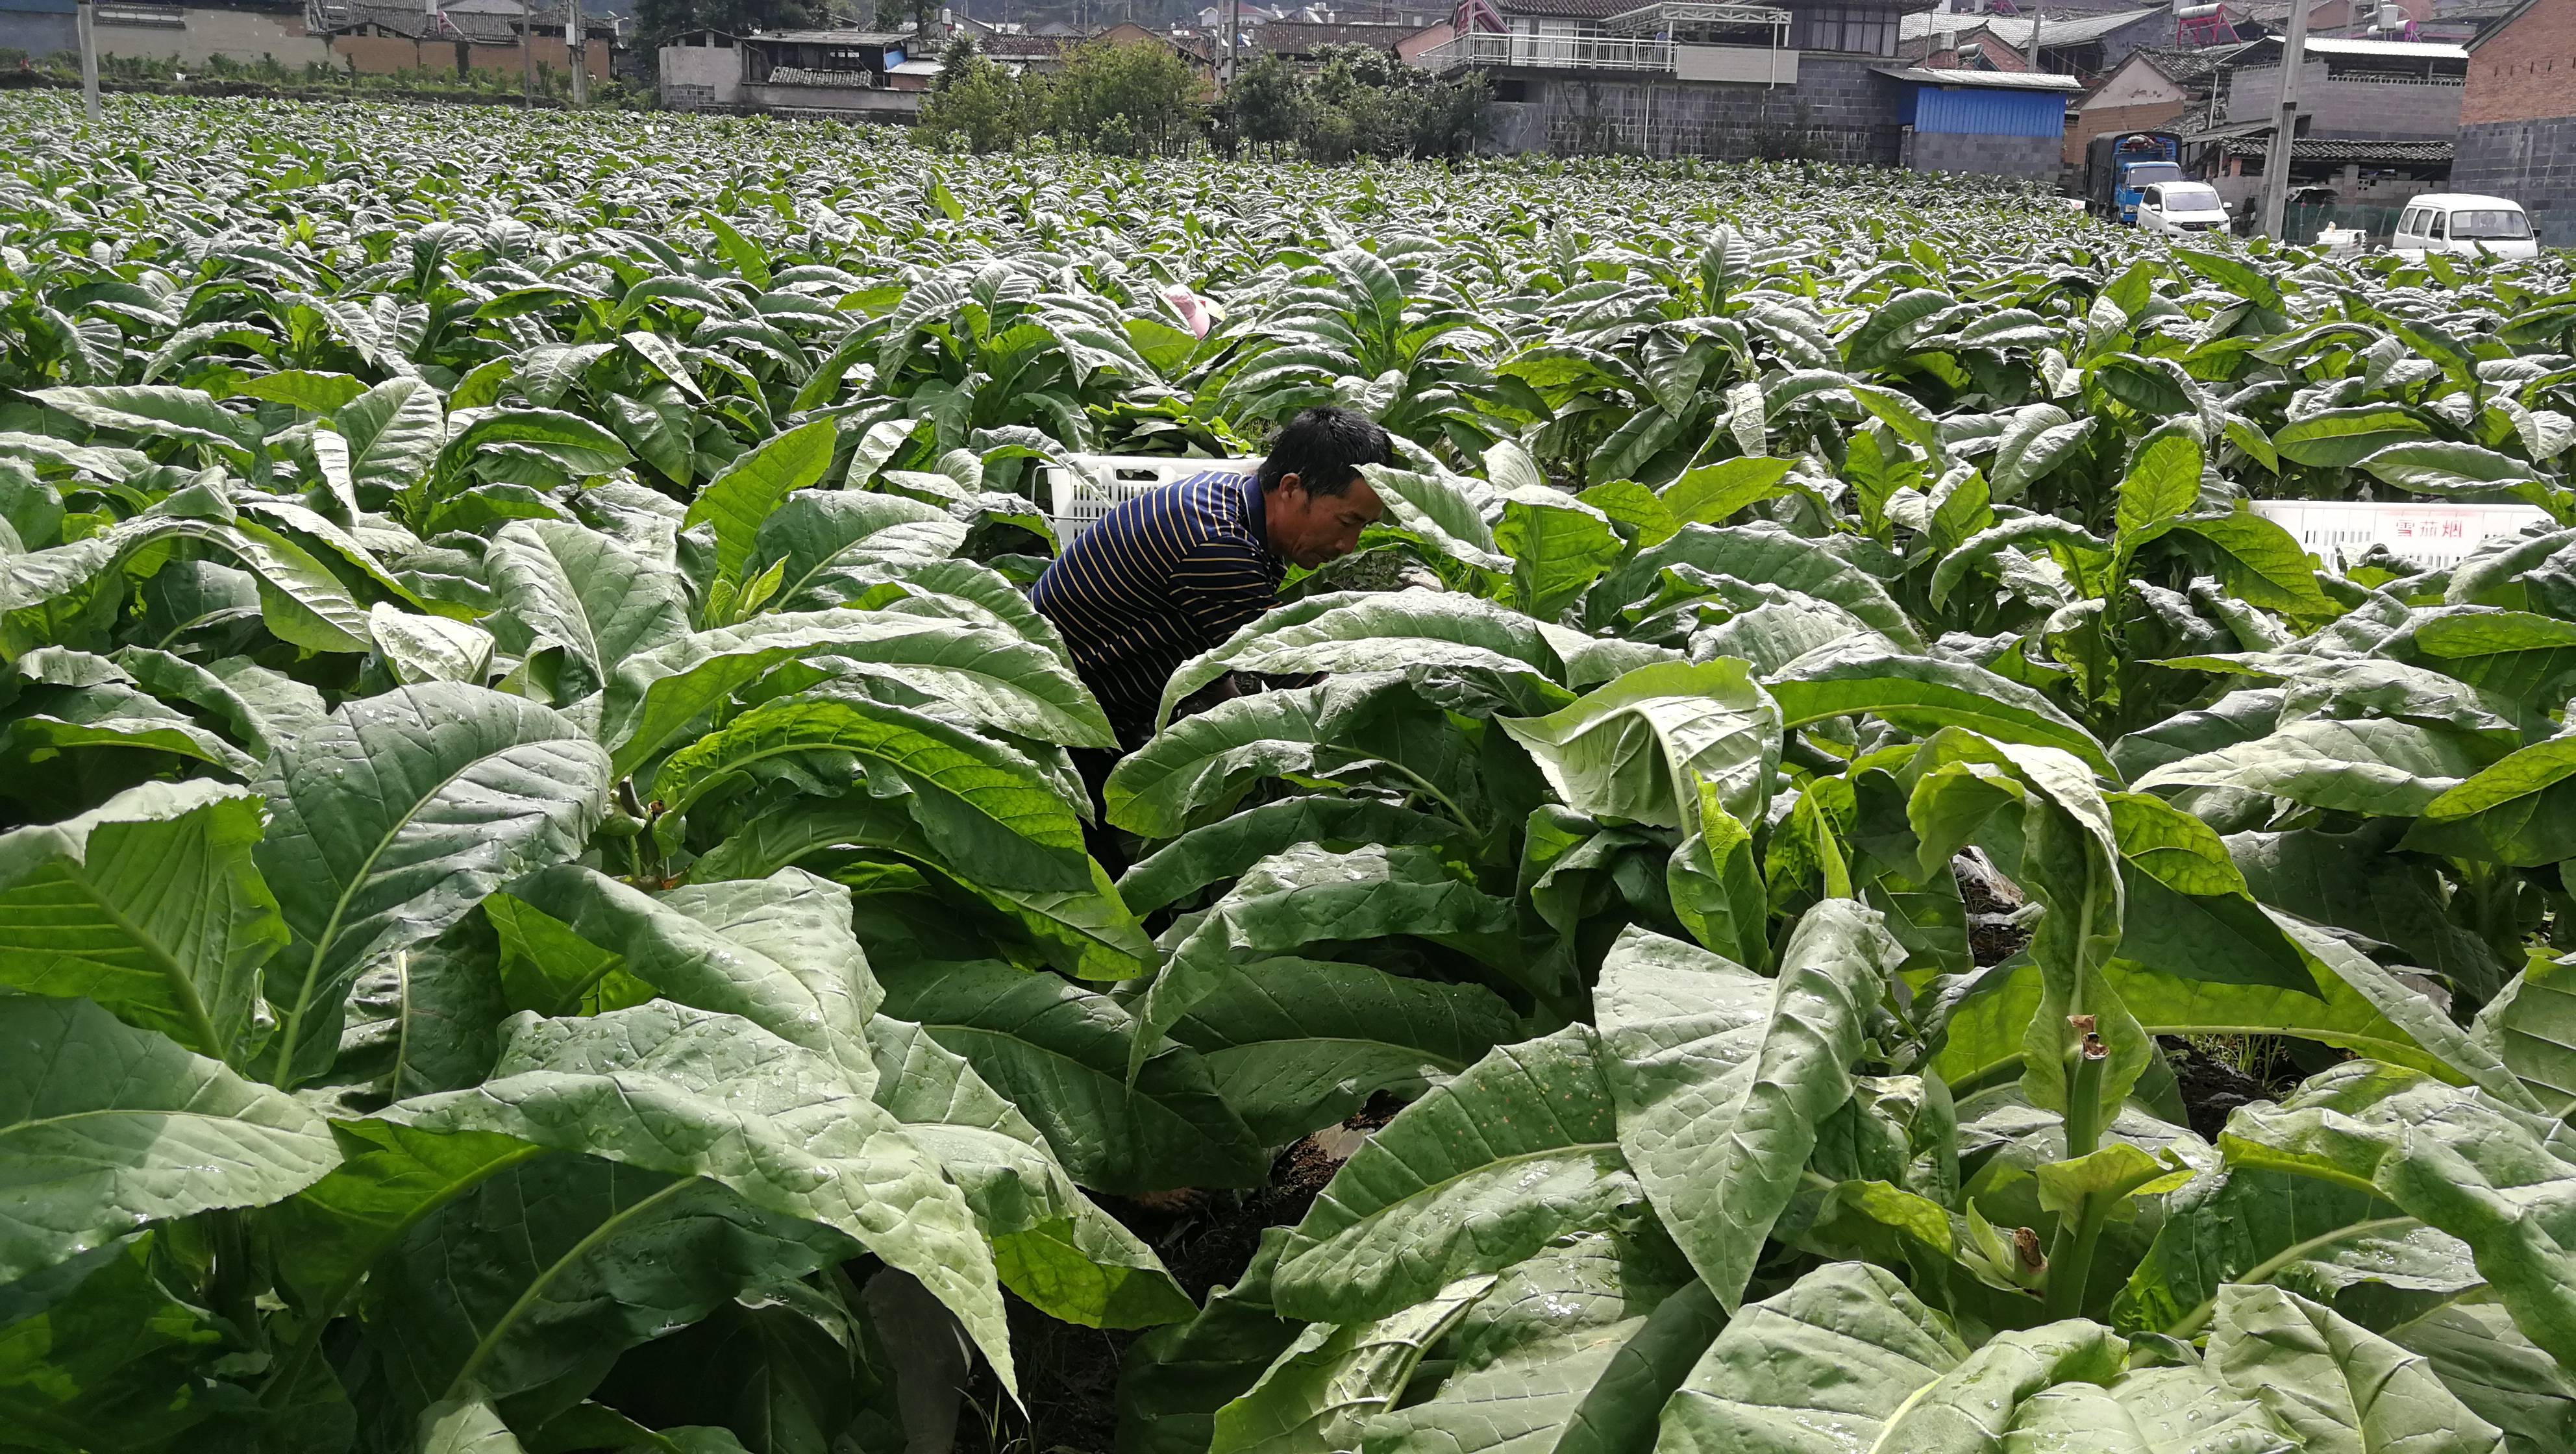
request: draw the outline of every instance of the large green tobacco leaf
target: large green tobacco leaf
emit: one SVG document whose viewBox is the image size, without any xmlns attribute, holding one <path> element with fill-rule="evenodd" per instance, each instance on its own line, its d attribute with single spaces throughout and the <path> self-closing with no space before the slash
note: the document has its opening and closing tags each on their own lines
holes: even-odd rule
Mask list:
<svg viewBox="0 0 2576 1454">
<path fill-rule="evenodd" d="M 2576 741 L 2555 739 L 2516 751 L 2441 794 L 2424 808 L 2419 822 L 2405 840 L 2405 847 L 2439 855 L 2503 863 L 2523 867 L 2542 867 L 2576 856 L 2576 831 L 2568 826 L 2576 816 L 2576 788 L 2566 785 L 2576 774 Z"/>
<path fill-rule="evenodd" d="M 1198 1050 L 1218 1093 L 1264 1145 L 1281 1145 L 1347 1118 L 1381 1090 L 1408 1096 L 1461 1071 L 1492 1048 L 1521 1034 L 1519 1018 L 1499 996 L 1475 986 L 1446 984 L 1387 973 L 1368 966 L 1279 956 L 1231 965 L 1170 1032 L 1174 1040 Z"/>
<path fill-rule="evenodd" d="M 1660 1409 L 1724 1323 L 1725 1314 L 1705 1288 L 1693 1283 L 1675 1289 L 1650 1258 L 1632 1258 L 1610 1237 L 1588 1233 L 1504 1273 L 1455 1330 L 1458 1365 L 1430 1398 L 1371 1418 L 1362 1430 L 1368 1454 L 1473 1454 L 1504 1448 L 1536 1454 L 1606 1454 L 1648 1447 Z"/>
<path fill-rule="evenodd" d="M 1736 527 L 1686 526 L 1662 544 L 1642 552 L 1603 577 L 1587 599 L 1586 621 L 1601 625 L 1607 615 L 1595 609 L 1606 600 L 1615 607 L 1648 595 L 1663 570 L 1679 564 L 1746 582 L 1767 583 L 1835 604 L 1906 649 L 1923 649 L 1924 642 L 1911 620 L 1876 578 L 1816 542 L 1800 538 L 1773 524 Z"/>
<path fill-rule="evenodd" d="M 511 877 L 574 857 L 604 815 L 608 783 L 607 756 L 565 718 L 526 700 L 462 684 L 436 683 L 406 688 L 351 704 L 277 754 L 259 788 L 273 819 L 254 855 L 295 938 L 269 973 L 268 998 L 278 1007 L 279 1029 L 267 1057 L 281 1082 L 307 1078 L 326 1067 L 340 1034 L 346 990 L 366 961 L 437 936 Z"/>
<path fill-rule="evenodd" d="M 1742 1307 L 1708 1348 L 1663 1412 L 1658 1449 L 1690 1454 L 1759 1450 L 1781 1454 L 1846 1454 L 1853 1450 L 1897 1449 L 1883 1437 L 1889 1420 L 1917 1392 L 1960 1365 L 1970 1351 L 1945 1321 L 1912 1297 L 1890 1272 L 1861 1264 L 1840 1262 L 1809 1274 L 1783 1294 Z"/>
<path fill-rule="evenodd" d="M 815 420 L 778 435 L 736 459 L 702 488 L 684 518 L 684 527 L 710 523 L 716 540 L 715 559 L 720 580 L 741 580 L 762 523 L 790 492 L 816 483 L 831 466 L 838 424 L 829 418 Z"/>
<path fill-rule="evenodd" d="M 0 997 L 0 1179 L 10 1187 L 10 1210 L 0 1221 L 0 1283 L 10 1282 L 104 1245 L 144 1224 L 213 1209 L 256 1206 L 280 1200 L 321 1178 L 340 1158 L 323 1121 L 299 1102 L 275 1090 L 244 1080 L 216 1061 L 191 1054 L 169 1038 L 129 1026 L 90 1002 L 16 993 Z"/>
<path fill-rule="evenodd" d="M 1440 844 L 1457 836 L 1460 826 L 1414 810 L 1374 800 L 1326 796 L 1303 796 L 1246 808 L 1222 820 L 1182 834 L 1135 863 L 1119 880 L 1119 894 L 1139 914 L 1175 903 L 1211 885 L 1235 878 L 1263 859 L 1306 843 L 1344 850 L 1365 845 Z"/>
<path fill-rule="evenodd" d="M 671 813 L 683 812 L 702 795 L 767 761 L 817 753 L 849 754 L 867 771 L 910 789 L 909 807 L 933 846 L 950 862 L 975 865 L 977 875 L 1018 889 L 1079 890 L 1092 885 L 1079 821 L 1046 777 L 1018 752 L 920 712 L 857 696 L 806 694 L 763 703 L 668 758 L 655 776 L 653 794 Z"/>
<path fill-rule="evenodd" d="M 0 983 L 36 994 L 86 997 L 143 1029 L 158 1031 L 215 1060 L 235 1059 L 257 1003 L 259 967 L 286 941 L 286 929 L 249 853 L 261 836 L 260 800 L 240 790 L 204 782 L 140 785 L 79 818 L 0 835 Z"/>
<path fill-rule="evenodd" d="M 921 1025 L 878 1016 L 869 1029 L 878 1064 L 876 1101 L 899 1118 L 965 1195 L 994 1250 L 1002 1285 L 1052 1317 L 1092 1327 L 1142 1327 L 1191 1318 L 1196 1308 L 1143 1241 L 1079 1192 L 1043 1133 L 961 1056 L 945 1048 Z"/>
<path fill-rule="evenodd" d="M 2221 1382 L 2238 1395 L 2256 1399 L 2301 1441 L 2301 1448 L 2321 1454 L 2372 1454 L 2376 1451 L 2417 1448 L 2473 1454 L 2503 1450 L 2502 1432 L 2476 1415 L 2445 1387 L 2428 1363 L 2327 1309 L 2274 1287 L 2232 1285 L 2220 1290 L 2208 1350 L 2208 1363 Z"/>
<path fill-rule="evenodd" d="M 839 609 L 759 617 L 744 625 L 701 632 L 629 659 L 619 667 L 603 698 L 599 738 L 611 745 L 618 773 L 632 773 L 675 745 L 738 691 L 790 660 L 814 660 L 814 673 L 884 681 L 990 729 L 1072 745 L 1105 747 L 1114 741 L 1104 717 L 1072 672 L 1053 651 L 1004 632 L 940 618 L 900 613 Z"/>
<path fill-rule="evenodd" d="M 1154 954 L 1151 941 L 1095 863 L 1089 890 L 1063 891 L 1026 890 L 988 881 L 978 865 L 960 865 L 938 852 L 907 810 L 906 800 L 857 796 L 826 800 L 802 797 L 781 810 L 763 813 L 691 865 L 698 880 L 766 876 L 812 855 L 859 854 L 862 868 L 880 856 L 905 861 L 946 876 L 1016 920 L 1034 940 L 1034 956 L 1079 979 L 1104 981 L 1126 979 L 1140 975 Z M 835 869 L 848 878 L 850 868 Z"/>
<path fill-rule="evenodd" d="M 1357 672 L 1428 668 L 1502 676 L 1533 676 L 1565 687 L 1582 687 L 1601 679 L 1600 672 L 1670 658 L 1670 653 L 1644 645 L 1575 638 L 1561 647 L 1561 639 L 1574 635 L 1493 603 L 1454 593 L 1403 592 L 1394 595 L 1356 592 L 1302 599 L 1264 615 L 1222 645 L 1184 664 L 1165 687 L 1158 720 L 1168 720 L 1174 707 L 1230 670 L 1269 675 L 1298 675 L 1314 671 Z"/>
<path fill-rule="evenodd" d="M 318 1322 L 343 1309 L 373 1265 L 419 1221 L 488 1178 L 545 1153 L 538 1147 L 490 1133 L 431 1134 L 385 1120 L 338 1122 L 332 1129 L 343 1159 L 326 1176 L 260 1213 L 259 1223 L 276 1256 L 282 1289 Z"/>
<path fill-rule="evenodd" d="M 1515 925 L 1511 906 L 1461 877 L 1437 851 L 1424 847 L 1369 848 L 1338 855 L 1308 845 L 1264 860 L 1246 873 L 1220 903 L 1181 935 L 1137 1007 L 1137 1029 L 1131 1076 L 1178 1020 L 1225 981 L 1232 967 L 1254 959 L 1291 953 L 1309 945 L 1340 940 L 1367 941 L 1404 933 L 1426 937 L 1499 935 Z"/>
<path fill-rule="evenodd" d="M 1039 1130 L 1078 1183 L 1101 1191 L 1131 1193 L 1191 1186 L 1257 1185 L 1268 1169 L 1265 1151 L 1218 1095 L 1205 1065 L 1184 1045 L 1151 1052 L 1131 1084 L 1128 1073 L 1137 1034 L 1133 1018 L 1112 1000 L 1054 977 L 991 964 L 957 964 L 888 972 L 888 1014 L 920 1023 L 940 1045 L 965 1058 L 983 1080 L 1011 1099 Z"/>
<path fill-rule="evenodd" d="M 2140 791 L 2189 787 L 2231 788 L 2268 794 L 2312 807 L 2380 816 L 2414 816 L 2480 770 L 2484 759 L 2466 737 L 2388 719 L 2309 720 L 2292 723 L 2263 738 L 2162 765 L 2137 781 Z"/>
<path fill-rule="evenodd" d="M 1722 807 L 1744 822 L 1763 821 L 1781 748 L 1780 710 L 1737 660 L 1720 660 L 1701 664 L 1675 663 L 1638 668 L 1557 712 L 1541 717 L 1496 719 L 1532 756 L 1566 805 L 1594 817 L 1623 818 L 1662 827 L 1689 827 L 1697 821 L 1698 780 L 1714 781 Z"/>
<path fill-rule="evenodd" d="M 419 1417 L 417 1446 L 421 1454 L 524 1454 L 524 1448 L 480 1389 L 469 1389 L 426 1408 Z"/>
<path fill-rule="evenodd" d="M 1215 1413 L 1210 1454 L 1328 1454 L 1357 1446 L 1363 1421 L 1397 1401 L 1428 1348 L 1488 1292 L 1495 1280 L 1490 1274 L 1461 1278 L 1420 1301 L 1381 1318 L 1339 1325 L 1309 1326 L 1247 1392 Z"/>
<path fill-rule="evenodd" d="M 201 1311 L 182 1302 L 154 1275 L 150 1234 L 56 1266 L 0 1292 L 0 1422 L 15 1447 L 65 1451 L 166 1448 L 218 1410 L 214 1400 L 202 1396 L 206 1364 L 221 1354 L 222 1336 Z"/>
<path fill-rule="evenodd" d="M 2473 1031 L 2477 1040 L 2496 1055 L 2526 1087 L 2544 1112 L 2563 1117 L 2576 1105 L 2576 963 L 2563 956 L 2558 960 L 2532 963 L 2480 1012 Z"/>
<path fill-rule="evenodd" d="M 746 1020 L 659 1002 L 580 1021 L 519 1020 L 492 1079 L 477 1089 L 418 1098 L 386 1109 L 384 1119 L 432 1133 L 485 1132 L 676 1176 L 701 1176 L 723 1184 L 764 1210 L 821 1224 L 852 1237 L 892 1266 L 915 1276 L 955 1312 L 1008 1385 L 1014 1378 L 993 1259 L 961 1194 L 891 1115 L 873 1104 L 831 1061 L 775 1037 Z"/>
<path fill-rule="evenodd" d="M 512 521 L 496 535 L 485 559 L 502 610 L 495 629 L 508 632 L 504 642 L 525 656 L 551 648 L 560 649 L 579 670 L 560 681 L 556 701 L 570 701 L 605 686 L 623 661 L 683 638 L 688 632 L 686 587 L 678 574 L 611 537 L 564 521 Z"/>
<path fill-rule="evenodd" d="M 499 1399 L 543 1389 L 518 1416 L 557 1410 L 597 1381 L 625 1348 L 697 1319 L 744 1291 L 785 1283 L 857 1253 L 849 1238 L 810 1221 L 757 1208 L 716 1182 L 661 1174 L 582 1157 L 554 1156 L 506 1170 L 415 1224 L 369 1277 L 365 1317 L 392 1378 L 417 1404 L 452 1396 L 470 1382 Z"/>
<path fill-rule="evenodd" d="M 2546 1143 L 2556 1123 L 2499 1104 L 2480 1092 L 2452 1088 L 2417 1072 L 2356 1060 L 2317 1075 L 2279 1106 L 2252 1105 L 2233 1115 L 2220 1143 L 2229 1163 L 2369 1188 L 2399 1210 L 2466 1242 L 2497 1297 L 2531 1339 L 2563 1360 L 2576 1350 L 2576 1267 L 2565 1248 L 2576 1239 L 2576 1171 Z"/>
<path fill-rule="evenodd" d="M 2576 1442 L 2576 1378 L 2519 1332 L 2504 1309 L 2492 1304 L 2453 1302 L 2384 1332 L 2390 1341 L 2428 1360 L 2446 1388 L 2478 1415 L 2502 1429 L 2508 1454 L 2547 1454 Z"/>
<path fill-rule="evenodd" d="M 920 564 L 949 557 L 967 539 L 968 527 L 939 508 L 893 494 L 804 491 L 791 496 L 762 522 L 744 575 L 756 579 L 783 561 L 780 584 L 773 599 L 781 608 L 794 609 L 801 603 L 837 605 L 870 585 L 866 567 L 889 564 Z"/>
<path fill-rule="evenodd" d="M 2099 1325 L 2078 1318 L 2000 1334 L 1971 1351 L 1940 1314 L 1920 1303 L 1890 1272 L 1863 1264 L 1838 1262 L 1808 1274 L 1784 1294 L 1744 1308 L 1713 1343 L 1664 1411 L 1659 1449 L 1695 1454 L 1761 1450 L 1769 1454 L 2000 1454 L 2027 1449 L 2080 1449 L 2108 1454 L 2286 1454 L 2295 1447 L 2261 1407 L 2195 1369 L 2172 1367 L 2126 1372 L 2128 1345 Z"/>
<path fill-rule="evenodd" d="M 1229 809 L 1261 778 L 1291 773 L 1329 775 L 1386 755 L 1369 750 L 1373 737 L 1416 722 L 1447 731 L 1436 709 L 1420 701 L 1399 676 L 1381 674 L 1336 677 L 1316 686 L 1239 697 L 1172 724 L 1142 748 L 1121 759 L 1103 789 L 1108 822 L 1148 838 L 1172 838 Z M 1422 777 L 1398 758 L 1394 764 L 1417 781 Z"/>
<path fill-rule="evenodd" d="M 2451 1299 L 2479 1283 L 2465 1246 L 2446 1234 L 2427 1228 L 2370 1190 L 2245 1166 L 2208 1172 L 2167 1197 L 2157 1237 L 2115 1302 L 2111 1317 L 2123 1329 L 2191 1333 L 2205 1327 L 2224 1285 L 2241 1281 L 2279 1284 L 2333 1306 L 2349 1291 L 2358 1294 L 2344 1310 L 2378 1314 Z"/>
<path fill-rule="evenodd" d="M 339 407 L 330 423 L 345 442 L 345 476 L 356 499 L 371 505 L 412 487 L 427 470 L 444 443 L 445 417 L 437 389 L 418 377 L 393 377 Z M 325 473 L 333 468 L 325 458 Z"/>
<path fill-rule="evenodd" d="M 1492 528 L 1495 545 L 1513 560 L 1514 595 L 1520 608 L 1539 620 L 1553 620 L 1618 559 L 1624 546 L 1604 514 L 1544 485 L 1534 489 L 1524 486 L 1505 495 L 1501 517 Z"/>
<path fill-rule="evenodd" d="M 1775 1222 L 1799 1185 L 1822 1122 L 1849 1099 L 1867 1020 L 1904 955 L 1875 912 L 1848 900 L 1827 900 L 1809 911 L 1782 952 L 1777 979 L 1770 982 L 1703 951 L 1630 928 L 1605 960 L 1595 1000 L 1607 1078 L 1617 1106 L 1618 1139 L 1629 1164 L 1707 1287 L 1730 1309 L 1737 1302 Z"/>
<path fill-rule="evenodd" d="M 643 981 L 671 1000 L 703 1010 L 742 1016 L 784 1040 L 831 1059 L 862 1088 L 873 1071 L 865 1029 L 882 996 L 850 925 L 850 895 L 843 886 L 791 867 L 764 879 L 694 883 L 654 897 L 580 865 L 565 864 L 512 883 L 505 898 L 554 921 L 572 935 L 617 957 L 616 969 Z M 522 933 L 521 951 L 553 958 L 564 950 L 547 936 Z M 576 993 L 540 1009 L 549 1014 L 572 1014 L 580 1003 Z M 549 980 L 574 982 L 592 966 L 586 957 L 569 975 L 549 968 Z"/>
<path fill-rule="evenodd" d="M 2054 747 L 2070 752 L 2107 776 L 2113 769 L 2099 742 L 2038 691 L 1966 662 L 1891 653 L 1872 642 L 1849 642 L 1802 655 L 1762 683 L 1777 704 L 1784 728 L 1798 728 L 1833 716 L 1874 714 L 1909 732 L 1924 736 L 1945 726 L 1964 727 L 1996 740 Z"/>
<path fill-rule="evenodd" d="M 1567 1233 L 1607 1229 L 1635 1216 L 1645 1197 L 1618 1150 L 1613 1106 L 1587 1029 L 1577 1026 L 1542 1039 L 1500 1048 L 1404 1111 L 1353 1154 L 1314 1203 L 1287 1243 L 1273 1286 L 1272 1304 L 1285 1315 L 1326 1323 L 1357 1322 L 1390 1315 L 1431 1297 L 1452 1280 L 1508 1267 Z"/>
</svg>

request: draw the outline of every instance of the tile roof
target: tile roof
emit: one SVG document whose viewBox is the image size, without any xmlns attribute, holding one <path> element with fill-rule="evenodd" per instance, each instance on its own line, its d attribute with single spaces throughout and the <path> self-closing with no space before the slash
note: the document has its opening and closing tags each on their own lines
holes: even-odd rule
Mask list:
<svg viewBox="0 0 2576 1454">
<path fill-rule="evenodd" d="M 2454 141 L 2389 141 L 2334 138 L 2302 137 L 2293 141 L 2293 160 L 2376 162 L 2429 164 L 2450 162 L 2456 154 Z M 2222 143 L 2227 154 L 2241 156 L 2263 155 L 2268 149 L 2269 139 L 2260 123 L 2255 134 L 2225 138 Z"/>
</svg>

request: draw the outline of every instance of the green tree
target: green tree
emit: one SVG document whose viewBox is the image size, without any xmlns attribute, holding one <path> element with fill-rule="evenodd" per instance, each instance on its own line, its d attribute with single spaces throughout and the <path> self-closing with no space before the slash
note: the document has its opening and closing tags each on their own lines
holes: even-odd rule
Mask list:
<svg viewBox="0 0 2576 1454">
<path fill-rule="evenodd" d="M 1037 78 L 1020 76 L 983 58 L 969 47 L 961 58 L 953 44 L 942 60 L 951 63 L 925 98 L 917 129 L 930 139 L 959 138 L 968 149 L 979 154 L 1007 150 L 1043 129 L 1048 110 L 1046 84 Z"/>
<path fill-rule="evenodd" d="M 637 0 L 637 23 L 640 34 L 652 42 L 697 29 L 713 29 L 737 34 L 756 29 L 793 28 L 817 23 L 818 9 L 807 0 Z"/>
<path fill-rule="evenodd" d="M 1306 126 L 1308 101 L 1305 85 L 1300 75 L 1274 55 L 1264 55 L 1242 69 L 1226 98 L 1226 108 L 1242 140 L 1271 147 L 1299 140 Z"/>
<path fill-rule="evenodd" d="M 1064 69 L 1054 80 L 1053 117 L 1057 132 L 1086 146 L 1150 154 L 1164 152 L 1191 134 L 1190 113 L 1203 88 L 1200 73 L 1172 47 L 1160 43 L 1116 45 L 1095 42 L 1074 48 L 1067 54 Z M 1118 127 L 1109 125 L 1114 117 L 1123 119 Z"/>
</svg>

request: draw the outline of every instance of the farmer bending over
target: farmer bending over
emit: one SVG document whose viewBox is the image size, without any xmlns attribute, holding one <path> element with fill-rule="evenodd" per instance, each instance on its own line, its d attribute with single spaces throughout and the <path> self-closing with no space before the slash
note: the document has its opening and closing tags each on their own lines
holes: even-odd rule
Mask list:
<svg viewBox="0 0 2576 1454">
<path fill-rule="evenodd" d="M 1349 553 L 1385 507 L 1358 468 L 1393 458 L 1387 433 L 1360 413 L 1323 406 L 1302 412 L 1280 433 L 1255 476 L 1207 472 L 1179 480 L 1116 506 L 1047 568 L 1031 591 L 1032 602 L 1064 635 L 1082 679 L 1102 706 L 1126 751 L 1150 737 L 1162 692 L 1180 663 L 1224 642 L 1235 630 L 1274 606 L 1287 564 L 1310 568 Z M 1076 760 L 1096 797 L 1116 754 L 1076 751 Z"/>
</svg>

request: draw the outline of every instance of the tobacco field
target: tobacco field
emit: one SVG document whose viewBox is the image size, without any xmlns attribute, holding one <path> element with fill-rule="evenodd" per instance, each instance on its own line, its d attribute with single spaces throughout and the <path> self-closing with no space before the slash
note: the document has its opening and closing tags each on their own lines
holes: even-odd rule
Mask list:
<svg viewBox="0 0 2576 1454">
<path fill-rule="evenodd" d="M 2478 267 L 2154 245 L 2007 186 L 1806 166 L 1484 161 L 1450 170 L 937 155 L 895 134 L 800 123 L 119 98 L 94 131 L 63 98 L 14 93 L 0 121 L 0 1447 L 58 1451 L 573 1451 L 1115 1454 L 2373 1454 L 2576 1449 L 2576 305 L 2565 258 Z M 1397 437 L 1384 524 L 1171 684 L 1166 709 L 1231 670 L 1264 689 L 1167 723 L 1106 788 L 1136 862 L 1115 879 L 1089 855 L 1071 750 L 1114 740 L 1025 588 L 1053 552 L 1041 472 L 1073 453 L 1244 455 L 1302 407 L 1360 407 Z M 2440 570 L 2396 553 L 2317 559 L 2248 500 L 2428 498 L 2536 505 L 2545 518 Z M 1333 1169 L 1215 1275 L 1180 1279 L 1166 1254 L 1319 1154 Z M 1091 1438 L 1022 1411 L 1062 1404 L 1049 1347 L 1084 1338 L 1116 1357 Z"/>
</svg>

